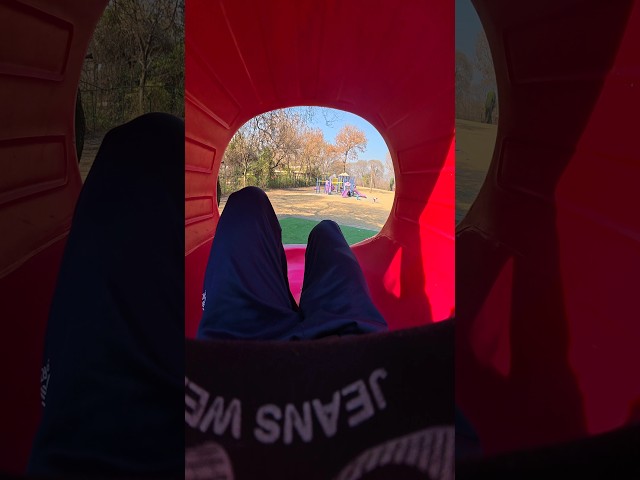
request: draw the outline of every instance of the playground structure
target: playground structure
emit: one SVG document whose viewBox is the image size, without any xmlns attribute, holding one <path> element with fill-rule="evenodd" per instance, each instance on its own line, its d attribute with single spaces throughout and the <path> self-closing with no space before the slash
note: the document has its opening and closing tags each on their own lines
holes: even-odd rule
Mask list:
<svg viewBox="0 0 640 480">
<path fill-rule="evenodd" d="M 355 178 L 346 174 L 342 174 L 337 176 L 335 175 L 326 178 L 318 177 L 316 180 L 316 184 L 315 191 L 316 193 L 333 194 L 333 193 L 341 195 L 342 197 L 351 196 L 359 196 L 365 198 L 367 197 L 357 192 Z"/>
<path fill-rule="evenodd" d="M 367 198 L 366 195 L 361 194 L 357 189 L 355 185 L 353 185 L 349 182 L 346 182 L 343 189 L 342 196 L 343 198 L 350 197 L 355 197 L 359 200 L 361 198 Z"/>
<path fill-rule="evenodd" d="M 457 337 L 458 400 L 479 432 L 487 453 L 541 445 L 611 430 L 631 422 L 640 394 L 637 378 L 639 325 L 635 319 L 640 221 L 628 192 L 635 192 L 638 175 L 635 113 L 640 109 L 637 46 L 640 42 L 640 5 L 631 1 L 525 2 L 474 0 L 493 53 L 500 98 L 499 132 L 493 163 L 481 192 L 457 233 L 458 312 Z M 388 222 L 379 236 L 354 248 L 369 281 L 373 297 L 395 329 L 442 319 L 453 313 L 453 11 L 450 2 L 363 2 L 304 2 L 198 2 L 207 21 L 188 20 L 187 62 L 186 335 L 192 336 L 199 317 L 202 277 L 218 216 L 214 193 L 220 158 L 235 129 L 261 111 L 294 105 L 321 104 L 358 113 L 377 127 L 389 145 L 397 177 L 396 199 Z M 80 71 L 90 36 L 107 1 L 64 0 L 59 2 L 6 0 L 0 3 L 0 101 L 2 105 L 0 200 L 0 282 L 3 341 L 0 357 L 6 385 L 12 386 L 0 412 L 3 442 L 0 470 L 22 472 L 39 416 L 39 378 L 43 338 L 49 305 L 80 182 L 74 145 L 74 104 Z M 304 251 L 287 251 L 289 259 Z M 576 43 L 576 31 L 585 32 Z"/>
<path fill-rule="evenodd" d="M 348 181 L 344 183 L 344 184 L 342 192 L 342 196 L 343 198 L 350 197 L 355 197 L 358 199 L 363 198 L 367 198 L 366 195 L 361 194 L 357 189 L 355 183 L 352 184 L 352 183 Z"/>
</svg>

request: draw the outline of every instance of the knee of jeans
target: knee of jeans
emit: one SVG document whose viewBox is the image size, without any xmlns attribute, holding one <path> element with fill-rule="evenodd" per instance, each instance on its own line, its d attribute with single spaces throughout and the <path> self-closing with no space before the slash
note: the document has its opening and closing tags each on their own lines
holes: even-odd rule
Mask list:
<svg viewBox="0 0 640 480">
<path fill-rule="evenodd" d="M 261 202 L 268 201 L 268 197 L 264 191 L 258 187 L 252 186 L 248 186 L 231 194 L 229 198 L 228 202 L 239 202 L 237 201 L 246 202 Z"/>
<path fill-rule="evenodd" d="M 326 238 L 328 236 L 333 238 L 338 234 L 342 237 L 342 233 L 338 224 L 332 220 L 325 219 L 319 222 L 311 231 L 309 235 L 309 243 L 313 237 L 318 239 L 324 237 Z"/>
<path fill-rule="evenodd" d="M 335 221 L 327 219 L 320 221 L 316 226 L 315 228 L 321 229 L 340 230 L 339 226 L 338 225 Z"/>
</svg>

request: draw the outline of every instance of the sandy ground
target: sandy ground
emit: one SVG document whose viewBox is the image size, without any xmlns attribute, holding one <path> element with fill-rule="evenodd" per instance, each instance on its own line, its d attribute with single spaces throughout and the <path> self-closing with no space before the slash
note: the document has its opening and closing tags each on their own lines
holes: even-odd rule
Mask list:
<svg viewBox="0 0 640 480">
<path fill-rule="evenodd" d="M 358 190 L 368 197 L 358 200 L 352 197 L 343 198 L 339 195 L 316 194 L 313 187 L 291 189 L 277 189 L 266 191 L 276 213 L 280 217 L 295 217 L 316 220 L 331 219 L 342 225 L 368 229 L 379 231 L 387 220 L 394 200 L 394 192 L 367 188 Z M 226 197 L 222 197 L 220 208 L 221 213 L 226 203 Z"/>
<path fill-rule="evenodd" d="M 483 183 L 493 155 L 497 132 L 497 126 L 457 119 L 456 124 L 456 224 L 462 219 L 475 199 Z"/>
</svg>

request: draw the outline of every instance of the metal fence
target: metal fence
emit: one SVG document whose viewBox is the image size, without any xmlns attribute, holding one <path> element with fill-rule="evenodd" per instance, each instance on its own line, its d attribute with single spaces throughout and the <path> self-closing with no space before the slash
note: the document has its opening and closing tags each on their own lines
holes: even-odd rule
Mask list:
<svg viewBox="0 0 640 480">
<path fill-rule="evenodd" d="M 256 186 L 266 189 L 278 189 L 308 187 L 314 187 L 316 183 L 316 175 L 298 172 L 278 172 L 270 179 L 260 179 L 254 175 L 248 174 L 246 178 L 246 186 Z M 232 174 L 226 174 L 221 170 L 219 179 L 222 195 L 228 195 L 242 188 L 245 184 L 245 180 L 242 175 Z"/>
</svg>

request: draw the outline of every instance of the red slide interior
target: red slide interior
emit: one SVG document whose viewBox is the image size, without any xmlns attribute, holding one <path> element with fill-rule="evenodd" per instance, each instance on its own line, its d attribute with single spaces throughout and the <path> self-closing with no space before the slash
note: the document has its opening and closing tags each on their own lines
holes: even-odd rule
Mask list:
<svg viewBox="0 0 640 480">
<path fill-rule="evenodd" d="M 236 130 L 254 116 L 278 108 L 300 105 L 326 106 L 356 113 L 375 126 L 387 143 L 396 169 L 397 191 L 391 215 L 379 235 L 354 247 L 368 282 L 374 301 L 393 329 L 421 325 L 448 318 L 454 312 L 454 3 L 442 0 L 319 2 L 310 0 L 257 2 L 249 0 L 216 1 L 190 0 L 186 13 L 186 335 L 193 336 L 200 317 L 202 284 L 208 255 L 218 218 L 215 196 L 216 180 L 223 152 Z M 293 285 L 301 278 L 304 257 L 301 248 L 287 249 Z"/>
<path fill-rule="evenodd" d="M 0 355 L 3 389 L 0 413 L 0 471 L 21 472 L 25 467 L 33 435 L 38 424 L 40 407 L 39 390 L 40 369 L 46 320 L 64 245 L 81 183 L 74 143 L 74 117 L 76 93 L 85 52 L 96 24 L 108 1 L 62 0 L 53 2 L 45 0 L 0 0 L 0 7 L 0 243 L 0 317 L 2 321 Z"/>
<path fill-rule="evenodd" d="M 500 92 L 500 124 L 494 161 L 480 196 L 457 233 L 458 255 L 458 397 L 491 453 L 613 429 L 638 417 L 640 326 L 635 302 L 638 288 L 640 221 L 634 196 L 638 176 L 637 113 L 640 109 L 640 6 L 632 1 L 550 0 L 526 3 L 505 0 L 475 1 L 492 48 Z M 445 318 L 453 310 L 453 3 L 438 1 L 266 2 L 193 0 L 187 10 L 187 280 L 187 335 L 193 334 L 198 320 L 202 277 L 217 219 L 213 190 L 221 156 L 234 131 L 252 116 L 275 108 L 305 104 L 324 105 L 357 113 L 377 127 L 389 145 L 397 173 L 397 196 L 390 218 L 379 236 L 355 248 L 377 302 L 394 329 Z M 3 383 L 1 471 L 22 471 L 38 419 L 39 369 L 46 318 L 63 246 L 80 184 L 73 141 L 74 101 L 84 53 L 106 0 L 0 0 L 0 277 Z"/>
<path fill-rule="evenodd" d="M 500 111 L 497 141 L 492 164 L 479 197 L 457 230 L 457 394 L 459 403 L 477 428 L 488 454 L 600 433 L 640 418 L 640 326 L 638 310 L 640 259 L 640 219 L 637 197 L 640 161 L 637 115 L 640 110 L 640 3 L 635 1 L 563 0 L 516 2 L 508 0 L 473 0 L 485 29 L 493 55 L 499 91 Z"/>
</svg>

